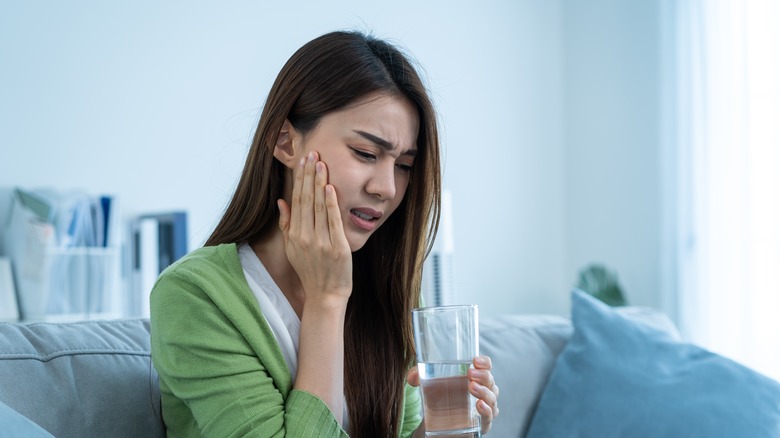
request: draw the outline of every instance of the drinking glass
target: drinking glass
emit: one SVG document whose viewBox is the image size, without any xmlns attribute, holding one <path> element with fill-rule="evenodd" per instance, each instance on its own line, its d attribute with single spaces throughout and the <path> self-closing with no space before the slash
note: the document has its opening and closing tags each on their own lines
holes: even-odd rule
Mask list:
<svg viewBox="0 0 780 438">
<path fill-rule="evenodd" d="M 476 399 L 469 393 L 467 371 L 473 364 L 473 360 L 478 354 L 478 310 L 476 305 L 458 305 L 454 306 L 425 307 L 413 310 L 413 324 L 424 411 L 426 436 L 437 437 L 456 435 L 463 437 L 480 437 L 480 418 L 476 408 Z"/>
</svg>

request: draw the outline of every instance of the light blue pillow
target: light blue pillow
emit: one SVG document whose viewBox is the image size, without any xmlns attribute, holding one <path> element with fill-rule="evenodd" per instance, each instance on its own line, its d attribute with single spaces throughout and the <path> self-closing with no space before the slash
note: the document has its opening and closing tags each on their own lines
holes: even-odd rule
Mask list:
<svg viewBox="0 0 780 438">
<path fill-rule="evenodd" d="M 576 290 L 572 294 L 572 316 L 574 331 L 569 342 L 558 358 L 539 402 L 527 436 L 531 438 L 544 437 L 780 437 L 780 383 L 726 358 L 693 345 L 676 340 L 670 335 L 629 319 L 583 292 Z"/>
<path fill-rule="evenodd" d="M 19 413 L 0 401 L 0 431 L 0 438 L 15 438 L 19 437 L 36 438 L 53 438 L 53 436 L 31 420 Z"/>
</svg>

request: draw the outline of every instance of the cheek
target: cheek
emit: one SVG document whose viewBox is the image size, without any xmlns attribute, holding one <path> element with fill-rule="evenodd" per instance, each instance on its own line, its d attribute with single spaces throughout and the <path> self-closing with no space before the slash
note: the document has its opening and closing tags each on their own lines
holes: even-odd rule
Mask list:
<svg viewBox="0 0 780 438">
<path fill-rule="evenodd" d="M 337 165 L 334 168 L 328 167 L 328 183 L 334 187 L 338 203 L 340 208 L 345 208 L 350 202 L 354 201 L 354 194 L 359 188 L 355 186 L 356 176 L 344 171 L 347 169 L 340 169 Z"/>
</svg>

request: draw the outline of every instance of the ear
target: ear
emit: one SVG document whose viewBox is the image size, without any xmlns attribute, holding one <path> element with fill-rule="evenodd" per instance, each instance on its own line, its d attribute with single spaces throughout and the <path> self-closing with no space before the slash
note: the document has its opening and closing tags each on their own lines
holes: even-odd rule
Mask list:
<svg viewBox="0 0 780 438">
<path fill-rule="evenodd" d="M 298 136 L 297 132 L 287 118 L 285 120 L 279 133 L 274 148 L 274 157 L 287 167 L 292 168 L 297 164 L 297 153 L 296 149 Z"/>
</svg>

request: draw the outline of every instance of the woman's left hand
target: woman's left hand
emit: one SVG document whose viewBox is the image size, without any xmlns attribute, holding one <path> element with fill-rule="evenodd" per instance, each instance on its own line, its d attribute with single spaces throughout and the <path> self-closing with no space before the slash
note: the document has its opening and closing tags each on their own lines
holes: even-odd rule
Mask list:
<svg viewBox="0 0 780 438">
<path fill-rule="evenodd" d="M 473 359 L 474 368 L 468 370 L 469 384 L 469 390 L 472 395 L 478 399 L 476 404 L 477 410 L 481 416 L 481 420 L 482 434 L 486 434 L 490 429 L 493 421 L 499 414 L 498 402 L 499 388 L 495 383 L 494 378 L 491 372 L 492 366 L 492 360 L 487 356 L 478 356 Z"/>
<path fill-rule="evenodd" d="M 477 399 L 476 406 L 477 410 L 481 417 L 481 424 L 482 434 L 488 433 L 491 427 L 493 421 L 499 414 L 499 410 L 497 401 L 499 393 L 499 389 L 495 382 L 491 372 L 492 366 L 492 360 L 487 356 L 478 356 L 473 359 L 474 368 L 468 370 L 469 384 L 469 392 Z M 416 387 L 420 385 L 419 373 L 416 366 L 411 369 L 407 375 L 407 382 L 412 386 Z"/>
</svg>

